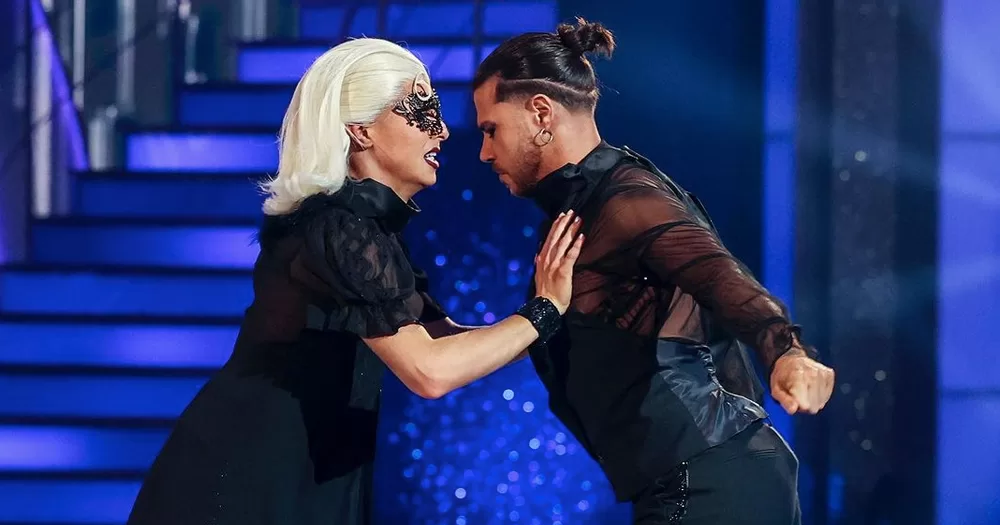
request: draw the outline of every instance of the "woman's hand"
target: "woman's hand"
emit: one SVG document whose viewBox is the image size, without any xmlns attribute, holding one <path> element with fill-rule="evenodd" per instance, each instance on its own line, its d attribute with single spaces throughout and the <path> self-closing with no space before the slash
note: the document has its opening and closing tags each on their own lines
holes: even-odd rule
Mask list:
<svg viewBox="0 0 1000 525">
<path fill-rule="evenodd" d="M 402 327 L 393 335 L 363 339 L 368 346 L 401 380 L 410 390 L 426 398 L 438 398 L 506 365 L 516 358 L 524 355 L 526 349 L 539 338 L 540 333 L 530 320 L 519 314 L 514 314 L 493 325 L 434 338 L 423 325 L 413 324 Z M 561 315 L 565 313 L 571 301 L 573 268 L 581 252 L 583 237 L 579 235 L 580 223 L 570 211 L 556 220 L 536 259 L 535 287 L 537 295 L 550 300 Z M 445 320 L 438 323 L 454 324 Z M 457 325 L 446 331 L 458 329 Z"/>
<path fill-rule="evenodd" d="M 536 295 L 547 299 L 552 302 L 560 314 L 564 314 L 568 308 L 572 298 L 572 286 L 573 268 L 581 252 L 583 241 L 583 235 L 578 233 L 581 226 L 579 218 L 571 210 L 557 217 L 545 241 L 535 259 L 536 270 L 535 275 Z"/>
</svg>

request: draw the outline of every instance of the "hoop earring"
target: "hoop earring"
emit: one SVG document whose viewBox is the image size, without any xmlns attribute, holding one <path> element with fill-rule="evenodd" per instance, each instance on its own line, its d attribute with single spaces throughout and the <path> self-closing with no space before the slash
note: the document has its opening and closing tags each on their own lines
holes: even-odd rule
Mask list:
<svg viewBox="0 0 1000 525">
<path fill-rule="evenodd" d="M 554 136 L 552 132 L 546 129 L 541 129 L 534 137 L 533 141 L 535 145 L 539 147 L 543 147 L 551 143 L 554 138 Z"/>
</svg>

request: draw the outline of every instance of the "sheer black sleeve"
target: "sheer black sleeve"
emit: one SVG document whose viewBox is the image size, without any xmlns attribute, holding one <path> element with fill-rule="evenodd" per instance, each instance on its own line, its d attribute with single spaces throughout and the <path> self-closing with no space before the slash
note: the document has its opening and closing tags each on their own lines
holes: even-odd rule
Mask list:
<svg viewBox="0 0 1000 525">
<path fill-rule="evenodd" d="M 663 284 L 676 286 L 691 296 L 729 331 L 745 343 L 755 348 L 763 364 L 769 370 L 777 359 L 797 343 L 799 328 L 791 323 L 785 306 L 767 291 L 724 246 L 709 223 L 653 174 L 641 169 L 631 169 L 623 175 L 618 192 L 607 200 L 594 224 L 602 231 L 601 237 L 622 246 L 630 256 L 635 257 L 643 272 Z M 591 235 L 589 242 L 603 242 Z"/>
<path fill-rule="evenodd" d="M 423 323 L 429 323 L 442 320 L 448 317 L 448 315 L 440 303 L 435 300 L 430 293 L 430 281 L 425 271 L 411 263 L 415 279 L 415 289 L 420 296 L 424 303 L 419 319 Z M 408 260 L 411 260 L 411 255 L 407 245 L 401 236 L 397 238 Z"/>
<path fill-rule="evenodd" d="M 423 307 L 419 319 L 423 323 L 429 323 L 442 320 L 448 317 L 448 315 L 441 304 L 436 301 L 430 294 L 430 284 L 426 273 L 420 268 L 414 267 L 415 285 L 415 289 L 423 301 Z"/>
<path fill-rule="evenodd" d="M 384 233 L 372 219 L 357 216 L 347 211 L 332 210 L 314 223 L 307 233 L 304 247 L 298 262 L 298 280 L 312 291 L 328 299 L 327 305 L 332 309 L 328 328 L 349 332 L 368 338 L 392 335 L 401 327 L 420 322 L 425 304 L 417 288 L 417 280 L 402 247 L 392 235 Z"/>
</svg>

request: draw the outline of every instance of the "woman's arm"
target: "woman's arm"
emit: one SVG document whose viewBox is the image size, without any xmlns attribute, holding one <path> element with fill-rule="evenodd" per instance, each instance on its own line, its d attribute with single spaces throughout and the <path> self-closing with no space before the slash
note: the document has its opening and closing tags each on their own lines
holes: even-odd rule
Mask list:
<svg viewBox="0 0 1000 525">
<path fill-rule="evenodd" d="M 513 315 L 491 326 L 433 338 L 430 332 L 422 325 L 410 325 L 389 336 L 363 339 L 366 343 L 386 364 L 410 390 L 424 398 L 437 398 L 493 372 L 511 362 L 542 335 L 536 326 L 541 327 L 543 332 L 549 332 L 553 314 L 525 312 Z M 556 221 L 536 259 L 536 297 L 548 299 L 559 315 L 565 313 L 571 299 L 573 266 L 579 256 L 583 239 L 578 233 L 580 223 L 570 212 Z"/>
<path fill-rule="evenodd" d="M 459 325 L 449 318 L 446 318 L 441 320 L 430 323 L 425 323 L 425 327 L 429 335 L 434 339 L 469 332 L 469 331 L 487 328 L 493 325 L 478 326 Z M 508 364 L 512 364 L 521 360 L 529 356 L 529 350 L 525 349 L 511 360 Z"/>
<path fill-rule="evenodd" d="M 469 331 L 483 328 L 483 327 L 459 325 L 450 318 L 445 318 L 440 320 L 423 324 L 431 338 L 438 339 L 442 337 L 464 333 Z"/>
<path fill-rule="evenodd" d="M 402 328 L 392 336 L 364 340 L 368 345 L 411 391 L 424 398 L 435 399 L 472 382 L 504 366 L 539 337 L 539 333 L 529 320 L 519 315 L 513 315 L 498 323 L 484 328 L 434 339 L 422 325 L 410 325 Z"/>
</svg>

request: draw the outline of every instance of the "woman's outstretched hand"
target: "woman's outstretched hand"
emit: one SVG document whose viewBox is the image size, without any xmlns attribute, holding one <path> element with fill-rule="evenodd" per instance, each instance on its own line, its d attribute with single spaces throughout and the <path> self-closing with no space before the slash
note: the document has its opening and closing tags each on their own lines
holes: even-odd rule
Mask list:
<svg viewBox="0 0 1000 525">
<path fill-rule="evenodd" d="M 581 252 L 583 241 L 583 235 L 579 233 L 581 222 L 571 209 L 557 218 L 554 222 L 545 241 L 535 259 L 535 281 L 536 295 L 547 299 L 552 302 L 561 315 L 568 309 L 572 296 L 572 286 L 573 268 Z"/>
</svg>

